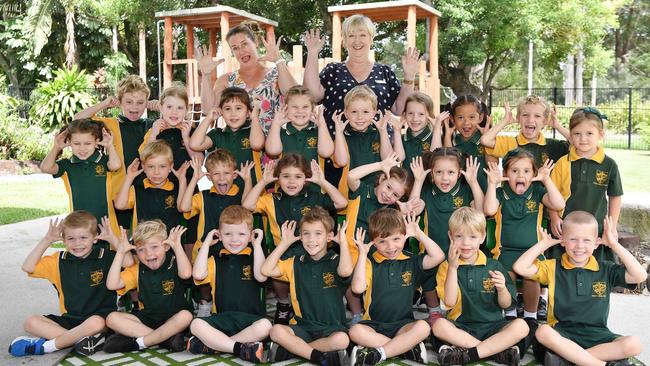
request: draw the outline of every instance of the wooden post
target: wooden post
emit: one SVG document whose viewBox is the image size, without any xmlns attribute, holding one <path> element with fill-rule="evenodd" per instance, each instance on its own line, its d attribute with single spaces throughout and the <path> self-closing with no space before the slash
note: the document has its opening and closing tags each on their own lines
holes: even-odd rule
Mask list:
<svg viewBox="0 0 650 366">
<path fill-rule="evenodd" d="M 341 18 L 339 12 L 334 12 L 332 15 L 332 58 L 335 60 L 340 62 L 342 56 L 341 52 L 342 38 Z"/>
<path fill-rule="evenodd" d="M 418 91 L 422 92 L 427 93 L 427 84 L 429 84 L 425 82 L 426 76 L 426 61 L 423 60 L 418 63 L 419 66 L 418 71 Z"/>
<path fill-rule="evenodd" d="M 187 44 L 186 55 L 188 59 L 193 58 L 194 58 L 194 31 L 193 26 L 189 25 L 186 25 L 186 42 Z"/>
<path fill-rule="evenodd" d="M 432 97 L 434 105 L 434 112 L 436 115 L 440 113 L 440 83 L 438 69 L 438 20 L 437 16 L 431 16 L 429 19 L 429 69 L 430 73 L 428 86 L 427 89 L 428 94 Z"/>
<path fill-rule="evenodd" d="M 407 47 L 416 47 L 416 6 L 412 5 L 414 6 L 409 6 L 408 10 L 407 21 Z"/>
<path fill-rule="evenodd" d="M 304 72 L 303 66 L 303 62 L 302 45 L 293 45 L 293 58 L 291 71 L 293 76 L 296 81 L 303 80 Z"/>
<path fill-rule="evenodd" d="M 163 84 L 163 88 L 166 88 L 170 86 L 172 81 L 172 54 L 173 42 L 172 21 L 172 17 L 165 17 L 164 22 L 164 63 Z"/>
<path fill-rule="evenodd" d="M 222 54 L 225 61 L 225 72 L 229 72 L 232 70 L 231 65 L 231 50 L 227 44 L 227 40 L 226 38 L 229 31 L 229 14 L 225 12 L 221 12 L 220 27 L 222 50 Z"/>
<path fill-rule="evenodd" d="M 215 28 L 210 28 L 209 31 L 209 41 L 208 52 L 211 58 L 212 57 L 216 57 L 217 53 L 217 29 Z M 216 76 L 217 72 L 213 73 L 212 72 L 211 79 L 213 85 L 216 81 Z"/>
<path fill-rule="evenodd" d="M 139 76 L 146 82 L 147 78 L 146 73 L 146 42 L 145 38 L 146 32 L 144 25 L 141 25 L 138 30 L 138 34 L 139 56 Z M 148 116 L 146 108 L 144 112 L 144 117 Z"/>
</svg>

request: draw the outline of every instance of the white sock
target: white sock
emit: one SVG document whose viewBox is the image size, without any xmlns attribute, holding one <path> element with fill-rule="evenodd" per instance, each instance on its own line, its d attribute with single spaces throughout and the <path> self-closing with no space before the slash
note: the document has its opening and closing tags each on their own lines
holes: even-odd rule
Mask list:
<svg viewBox="0 0 650 366">
<path fill-rule="evenodd" d="M 139 337 L 136 339 L 136 343 L 138 344 L 140 350 L 146 348 L 143 337 Z"/>
<path fill-rule="evenodd" d="M 524 318 L 530 318 L 537 319 L 537 312 L 529 312 L 525 310 L 524 311 Z"/>
<path fill-rule="evenodd" d="M 280 303 L 285 304 L 289 304 L 290 302 L 289 303 L 289 299 L 288 297 L 283 299 L 277 298 L 277 302 Z"/>
<path fill-rule="evenodd" d="M 44 353 L 51 353 L 56 351 L 59 350 L 56 346 L 55 343 L 55 339 L 50 339 L 52 340 L 47 340 L 47 341 L 43 343 L 43 349 Z"/>
<path fill-rule="evenodd" d="M 516 307 L 512 309 L 506 310 L 505 312 L 505 316 L 511 316 L 516 317 L 517 315 Z"/>
<path fill-rule="evenodd" d="M 385 351 L 383 347 L 380 347 L 376 349 L 380 352 L 381 357 L 380 361 L 385 361 L 387 357 Z"/>
<path fill-rule="evenodd" d="M 544 291 L 540 294 L 540 298 L 545 299 L 543 300 L 548 301 L 548 291 Z"/>
<path fill-rule="evenodd" d="M 435 307 L 428 307 L 428 312 L 430 313 L 437 312 L 441 313 L 442 311 L 441 307 L 439 306 Z"/>
</svg>

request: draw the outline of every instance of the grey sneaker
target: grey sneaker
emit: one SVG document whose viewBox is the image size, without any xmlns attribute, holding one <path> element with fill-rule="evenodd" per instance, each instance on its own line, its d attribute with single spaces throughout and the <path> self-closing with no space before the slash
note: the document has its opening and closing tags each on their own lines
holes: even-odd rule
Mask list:
<svg viewBox="0 0 650 366">
<path fill-rule="evenodd" d="M 197 307 L 196 317 L 201 318 L 205 317 L 209 317 L 211 314 L 213 302 L 207 302 L 205 303 L 199 303 Z"/>
<path fill-rule="evenodd" d="M 519 351 L 519 347 L 513 346 L 500 352 L 494 355 L 492 358 L 496 363 L 512 366 L 518 366 L 520 359 Z"/>
<path fill-rule="evenodd" d="M 438 354 L 438 362 L 441 366 L 456 365 L 464 365 L 470 362 L 470 357 L 467 349 L 454 346 L 444 345 L 439 348 Z"/>
<path fill-rule="evenodd" d="M 267 362 L 279 362 L 287 360 L 293 358 L 293 355 L 283 347 L 279 345 L 279 344 L 275 342 L 271 342 L 269 345 L 268 359 Z"/>
</svg>

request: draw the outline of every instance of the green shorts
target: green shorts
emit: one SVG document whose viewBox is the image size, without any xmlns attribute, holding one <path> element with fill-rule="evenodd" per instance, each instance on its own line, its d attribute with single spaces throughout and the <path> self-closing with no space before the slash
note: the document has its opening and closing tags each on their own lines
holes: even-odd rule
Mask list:
<svg viewBox="0 0 650 366">
<path fill-rule="evenodd" d="M 372 320 L 362 320 L 357 324 L 362 324 L 368 326 L 377 332 L 389 338 L 393 338 L 401 328 L 408 324 L 412 323 L 416 321 L 415 319 L 404 319 L 398 321 L 389 323 Z"/>
<path fill-rule="evenodd" d="M 199 318 L 207 323 L 214 328 L 220 331 L 230 337 L 238 333 L 264 317 L 259 315 L 234 311 L 220 312 L 222 313 L 213 314 L 209 317 Z"/>
<path fill-rule="evenodd" d="M 289 325 L 295 335 L 303 340 L 307 343 L 320 339 L 325 338 L 336 332 L 347 332 L 346 327 L 342 325 L 338 325 L 324 324 L 300 320 L 297 324 Z"/>
<path fill-rule="evenodd" d="M 437 266 L 433 268 L 428 270 L 423 271 L 423 278 L 421 283 L 422 291 L 425 292 L 435 291 L 437 284 L 437 280 L 436 278 L 439 266 Z"/>
<path fill-rule="evenodd" d="M 92 315 L 98 315 L 104 318 L 108 315 L 106 314 L 92 314 L 85 317 L 77 316 L 72 316 L 68 314 L 58 315 L 52 314 L 47 315 L 43 315 L 47 318 L 55 322 L 62 327 L 67 330 L 72 329 L 80 325 L 85 321 Z"/>
<path fill-rule="evenodd" d="M 584 325 L 568 324 L 562 325 L 561 323 L 557 323 L 552 327 L 563 337 L 569 339 L 582 347 L 582 348 L 587 349 L 603 343 L 608 343 L 613 341 L 621 336 L 612 332 L 606 327 Z"/>
<path fill-rule="evenodd" d="M 145 310 L 130 313 L 136 317 L 146 326 L 154 330 L 158 328 L 171 318 L 175 314 L 165 314 L 149 312 Z"/>
<path fill-rule="evenodd" d="M 471 335 L 478 340 L 483 341 L 488 338 L 502 330 L 506 325 L 510 323 L 510 320 L 504 320 L 506 319 L 500 321 L 483 323 L 484 322 L 476 323 L 465 323 L 461 322 L 451 321 L 457 328 L 463 330 Z"/>
</svg>

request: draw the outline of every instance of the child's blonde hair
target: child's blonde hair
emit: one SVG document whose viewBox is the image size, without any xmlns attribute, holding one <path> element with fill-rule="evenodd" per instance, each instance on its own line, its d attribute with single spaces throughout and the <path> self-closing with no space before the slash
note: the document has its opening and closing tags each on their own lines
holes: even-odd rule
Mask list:
<svg viewBox="0 0 650 366">
<path fill-rule="evenodd" d="M 167 97 L 175 97 L 180 99 L 184 101 L 186 106 L 190 105 L 189 104 L 189 99 L 186 87 L 182 82 L 174 81 L 171 86 L 165 89 L 160 97 L 160 103 L 162 104 Z"/>
<path fill-rule="evenodd" d="M 546 120 L 550 117 L 551 108 L 549 104 L 543 97 L 532 94 L 527 96 L 520 99 L 517 106 L 517 116 L 519 117 L 521 113 L 521 110 L 524 105 L 540 105 L 544 107 L 543 115 Z"/>
<path fill-rule="evenodd" d="M 334 226 L 334 221 L 332 217 L 326 210 L 319 206 L 313 206 L 303 215 L 299 223 L 299 228 L 302 228 L 303 224 L 308 223 L 313 223 L 318 222 L 322 223 L 327 233 L 333 232 Z"/>
<path fill-rule="evenodd" d="M 137 75 L 129 75 L 119 81 L 116 92 L 118 100 L 121 102 L 123 97 L 127 93 L 143 92 L 145 95 L 145 99 L 148 99 L 150 95 L 150 89 L 141 77 Z"/>
<path fill-rule="evenodd" d="M 434 107 L 432 99 L 426 94 L 422 92 L 417 91 L 410 94 L 407 98 L 405 102 L 404 109 L 404 114 L 406 113 L 407 107 L 410 103 L 418 103 L 424 105 L 426 110 L 429 117 L 433 118 L 434 112 Z"/>
<path fill-rule="evenodd" d="M 155 141 L 145 144 L 141 153 L 140 154 L 140 160 L 143 165 L 148 159 L 154 157 L 162 156 L 167 158 L 169 162 L 173 162 L 173 152 L 170 146 L 166 141 L 162 140 Z"/>
<path fill-rule="evenodd" d="M 355 100 L 361 99 L 362 100 L 370 101 L 373 109 L 376 110 L 378 102 L 377 101 L 377 97 L 373 90 L 369 87 L 365 85 L 358 85 L 350 90 L 344 97 L 344 105 L 346 109 L 350 106 L 348 105 Z"/>
<path fill-rule="evenodd" d="M 290 100 L 294 97 L 301 96 L 307 96 L 312 106 L 315 106 L 315 100 L 314 96 L 309 89 L 301 85 L 295 85 L 288 90 L 285 94 L 285 99 L 283 103 L 288 104 Z"/>
<path fill-rule="evenodd" d="M 384 238 L 396 234 L 406 234 L 406 226 L 401 212 L 393 208 L 383 208 L 376 211 L 369 217 L 368 232 L 370 240 L 374 240 L 380 238 Z"/>
<path fill-rule="evenodd" d="M 253 227 L 253 217 L 251 212 L 245 208 L 241 206 L 237 205 L 232 205 L 225 208 L 222 212 L 219 218 L 219 224 L 220 228 L 223 224 L 230 225 L 246 224 L 250 231 Z"/>
<path fill-rule="evenodd" d="M 210 153 L 207 157 L 205 161 L 205 168 L 209 171 L 213 168 L 218 164 L 222 164 L 232 168 L 233 170 L 237 170 L 237 164 L 234 155 L 227 150 L 222 148 L 219 148 Z"/>
<path fill-rule="evenodd" d="M 454 212 L 451 216 L 448 222 L 448 228 L 449 232 L 453 233 L 463 229 L 468 229 L 473 232 L 477 232 L 486 235 L 486 220 L 484 214 L 473 208 L 465 206 L 457 209 Z"/>
<path fill-rule="evenodd" d="M 134 231 L 132 236 L 134 244 L 136 247 L 141 245 L 148 240 L 154 237 L 161 237 L 163 240 L 167 239 L 167 229 L 165 224 L 159 219 L 154 219 L 156 220 L 145 221 L 138 223 L 136 228 Z"/>
<path fill-rule="evenodd" d="M 588 224 L 593 226 L 597 236 L 598 228 L 598 223 L 595 217 L 590 213 L 585 211 L 577 210 L 578 211 L 573 211 L 566 215 L 563 220 L 562 225 L 562 229 L 563 231 L 573 225 L 582 224 Z"/>
<path fill-rule="evenodd" d="M 97 220 L 94 215 L 87 211 L 83 210 L 77 210 L 69 214 L 62 220 L 61 224 L 62 230 L 62 234 L 64 234 L 66 229 L 87 229 L 93 236 L 97 234 Z"/>
<path fill-rule="evenodd" d="M 371 19 L 364 15 L 359 14 L 355 14 L 345 19 L 342 25 L 342 33 L 344 41 L 350 33 L 356 28 L 361 27 L 369 33 L 371 39 L 373 39 L 376 33 L 376 29 L 374 23 Z"/>
<path fill-rule="evenodd" d="M 591 107 L 586 107 L 584 108 L 579 108 L 575 110 L 570 118 L 569 126 L 569 130 L 573 129 L 577 126 L 584 122 L 589 122 L 594 126 L 600 131 L 604 131 L 604 125 L 603 120 L 608 118 L 595 108 Z"/>
</svg>

